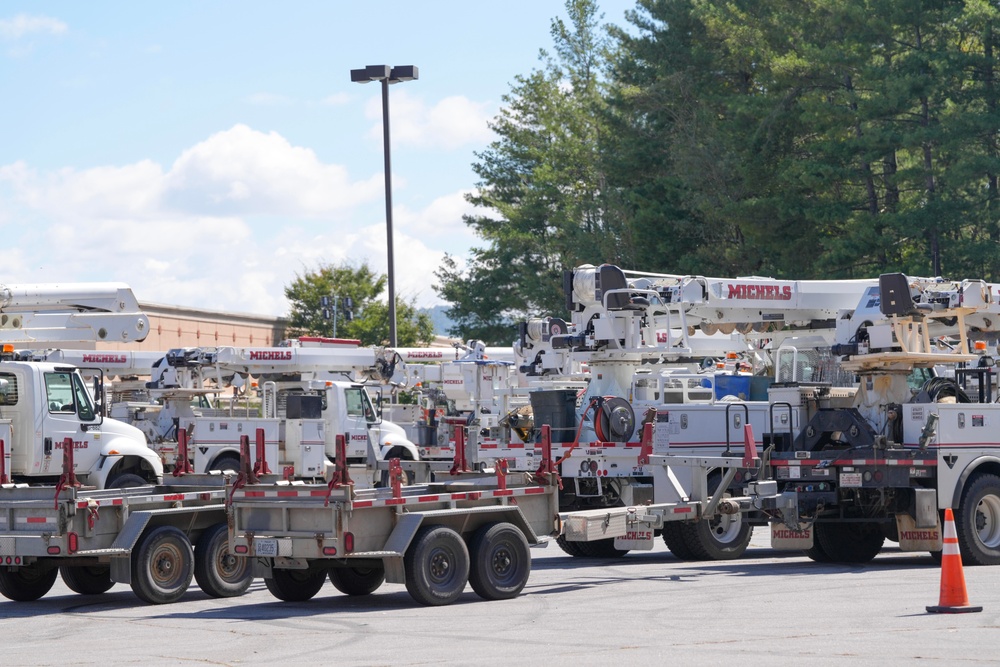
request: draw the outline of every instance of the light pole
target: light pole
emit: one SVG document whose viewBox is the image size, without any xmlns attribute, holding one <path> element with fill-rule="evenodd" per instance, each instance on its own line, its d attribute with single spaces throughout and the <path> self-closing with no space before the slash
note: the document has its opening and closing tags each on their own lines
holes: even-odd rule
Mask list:
<svg viewBox="0 0 1000 667">
<path fill-rule="evenodd" d="M 418 68 L 414 66 L 400 66 L 374 65 L 359 69 L 351 69 L 351 82 L 362 83 L 380 81 L 382 93 L 385 188 L 388 268 L 387 274 L 388 284 L 388 309 L 390 346 L 397 347 L 393 241 L 391 181 L 390 141 L 388 88 L 389 84 L 418 79 Z"/>
</svg>

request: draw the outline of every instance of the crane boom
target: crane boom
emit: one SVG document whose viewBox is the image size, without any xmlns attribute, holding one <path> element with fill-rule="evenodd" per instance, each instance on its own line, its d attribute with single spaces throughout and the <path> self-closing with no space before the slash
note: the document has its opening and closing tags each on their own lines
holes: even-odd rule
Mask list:
<svg viewBox="0 0 1000 667">
<path fill-rule="evenodd" d="M 144 340 L 150 331 L 148 317 L 143 314 L 131 289 L 123 283 L 38 283 L 26 284 L 0 285 L 0 342 L 18 344 L 46 341 L 93 341 L 136 342 Z"/>
</svg>

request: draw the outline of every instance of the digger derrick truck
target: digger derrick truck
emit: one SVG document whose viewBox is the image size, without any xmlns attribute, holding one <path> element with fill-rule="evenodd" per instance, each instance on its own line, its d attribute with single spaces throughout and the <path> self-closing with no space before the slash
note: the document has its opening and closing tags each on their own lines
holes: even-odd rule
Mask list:
<svg viewBox="0 0 1000 667">
<path fill-rule="evenodd" d="M 186 417 L 178 419 L 178 430 L 188 430 L 195 471 L 238 469 L 240 435 L 254 435 L 258 429 L 264 429 L 268 460 L 290 468 L 290 475 L 302 478 L 323 477 L 335 455 L 336 435 L 345 435 L 348 462 L 377 468 L 392 457 L 415 462 L 419 457 L 417 446 L 409 440 L 401 427 L 381 419 L 368 392 L 366 382 L 388 382 L 396 373 L 398 360 L 391 351 L 359 347 L 356 341 L 307 338 L 294 347 L 238 348 L 229 347 L 196 349 L 172 356 L 203 367 L 203 375 L 217 377 L 217 384 L 246 383 L 250 377 L 257 378 L 262 400 L 260 408 L 253 413 Z"/>
<path fill-rule="evenodd" d="M 838 343 L 834 348 L 844 367 L 861 377 L 855 397 L 846 404 L 824 406 L 812 412 L 798 432 L 774 433 L 767 471 L 778 484 L 779 497 L 763 505 L 772 518 L 772 546 L 803 550 L 816 561 L 868 562 L 879 552 L 886 538 L 898 542 L 901 550 L 940 552 L 942 544 L 942 511 L 953 508 L 961 555 L 967 564 L 1000 564 L 1000 441 L 995 428 L 1000 418 L 1000 404 L 994 402 L 996 371 L 986 347 L 996 343 L 1000 312 L 995 286 L 976 280 L 951 281 L 911 279 L 896 273 L 881 276 L 878 297 L 859 308 L 866 311 L 859 326 L 857 317 L 838 320 Z M 905 380 L 913 369 L 952 365 L 955 378 L 933 377 L 915 396 Z M 932 344 L 941 334 L 953 337 L 952 349 L 945 354 Z"/>
<path fill-rule="evenodd" d="M 530 392 L 535 422 L 557 425 L 565 442 L 561 471 L 573 485 L 562 497 L 565 509 L 640 504 L 652 492 L 647 467 L 636 462 L 638 417 L 658 421 L 657 455 L 709 455 L 729 452 L 747 423 L 769 443 L 773 432 L 797 434 L 818 406 L 843 405 L 854 389 L 829 386 L 832 375 L 847 376 L 829 352 L 838 337 L 855 340 L 862 324 L 878 310 L 879 281 L 781 281 L 758 277 L 730 279 L 645 274 L 631 279 L 615 266 L 583 266 L 567 274 L 565 285 L 571 321 L 554 318 L 525 327 L 515 347 L 526 361 L 521 369 L 540 380 L 569 377 L 564 368 L 586 366 L 589 375 L 585 389 L 543 389 Z M 690 559 L 739 557 L 749 542 L 751 526 L 767 519 L 759 513 L 718 517 L 711 521 L 663 528 L 663 538 L 678 557 Z M 759 343 L 743 349 L 777 367 L 790 360 L 790 370 L 770 378 L 727 372 L 698 373 L 696 368 L 679 368 L 678 363 L 717 353 L 719 332 Z M 825 350 L 763 349 L 764 339 L 774 346 L 793 337 Z M 736 494 L 762 471 L 737 471 L 731 491 Z M 692 484 L 683 466 L 675 473 L 682 491 Z M 697 337 L 695 327 L 709 336 Z M 929 287 L 937 282 L 920 278 Z M 720 474 L 709 480 L 720 484 Z"/>
<path fill-rule="evenodd" d="M 0 479 L 34 484 L 55 483 L 61 477 L 62 449 L 67 438 L 72 439 L 75 456 L 75 476 L 84 483 L 96 487 L 123 486 L 161 481 L 163 472 L 159 458 L 149 449 L 140 431 L 126 424 L 104 417 L 76 366 L 55 362 L 17 361 L 13 353 L 14 345 L 36 344 L 40 342 L 141 341 L 147 336 L 149 325 L 129 287 L 118 283 L 83 283 L 75 284 L 32 284 L 0 286 L 0 342 L 6 345 L 0 368 Z"/>
</svg>

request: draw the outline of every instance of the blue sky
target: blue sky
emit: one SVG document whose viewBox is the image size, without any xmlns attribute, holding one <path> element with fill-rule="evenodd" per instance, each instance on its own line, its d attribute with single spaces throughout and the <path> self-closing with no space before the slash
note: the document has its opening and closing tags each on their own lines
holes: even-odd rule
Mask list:
<svg viewBox="0 0 1000 667">
<path fill-rule="evenodd" d="M 12 0 L 0 4 L 0 223 L 6 241 L 0 248 L 0 283 L 122 281 L 131 285 L 140 301 L 260 314 L 285 315 L 284 285 L 320 263 L 366 262 L 378 272 L 386 269 L 380 86 L 350 83 L 349 69 L 375 64 L 419 66 L 420 80 L 389 87 L 397 293 L 423 307 L 437 304 L 433 274 L 445 252 L 464 260 L 478 240 L 460 220 L 471 209 L 462 196 L 475 187 L 474 156 L 494 138 L 486 123 L 497 114 L 514 78 L 540 67 L 539 48 L 551 50 L 550 19 L 565 16 L 564 0 L 510 0 L 500 3 L 465 0 L 330 2 L 312 1 L 39 2 Z M 635 0 L 601 0 L 605 21 L 622 25 Z"/>
</svg>

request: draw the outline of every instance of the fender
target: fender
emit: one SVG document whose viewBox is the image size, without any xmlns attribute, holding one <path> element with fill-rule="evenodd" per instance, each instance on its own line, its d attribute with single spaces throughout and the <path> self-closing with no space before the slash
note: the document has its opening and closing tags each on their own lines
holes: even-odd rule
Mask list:
<svg viewBox="0 0 1000 667">
<path fill-rule="evenodd" d="M 967 484 L 970 477 L 981 470 L 985 466 L 993 469 L 994 474 L 1000 474 L 1000 457 L 990 455 L 977 457 L 962 471 L 953 493 L 952 501 L 949 507 L 956 508 L 959 506 L 964 488 Z M 942 495 L 939 490 L 939 497 Z"/>
<path fill-rule="evenodd" d="M 403 449 L 409 454 L 410 460 L 416 461 L 420 460 L 419 452 L 417 446 L 413 443 L 405 439 L 396 436 L 388 435 L 380 445 L 380 460 L 388 460 L 388 455 L 391 450 L 395 448 Z"/>
<path fill-rule="evenodd" d="M 98 488 L 104 488 L 108 478 L 115 466 L 124 459 L 135 458 L 145 461 L 149 466 L 156 478 L 156 483 L 162 483 L 163 475 L 163 466 L 159 456 L 143 443 L 141 444 L 130 437 L 113 434 L 104 431 L 104 435 L 112 435 L 110 439 L 102 444 L 97 469 L 92 471 L 91 478 Z"/>
</svg>

